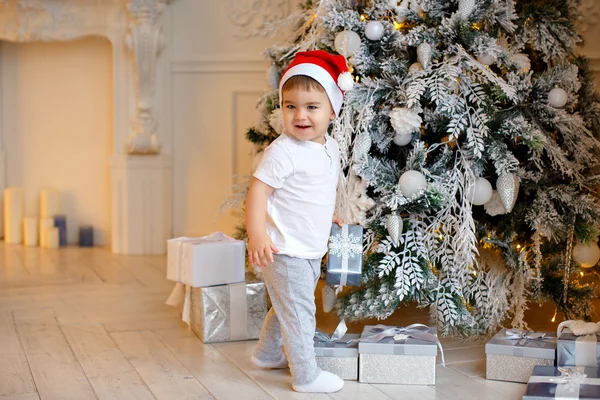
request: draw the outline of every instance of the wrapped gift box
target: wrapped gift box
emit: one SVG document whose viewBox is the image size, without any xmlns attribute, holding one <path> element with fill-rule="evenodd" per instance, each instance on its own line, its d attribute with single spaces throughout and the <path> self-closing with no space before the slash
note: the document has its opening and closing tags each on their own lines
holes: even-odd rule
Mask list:
<svg viewBox="0 0 600 400">
<path fill-rule="evenodd" d="M 327 264 L 326 282 L 329 284 L 345 286 L 359 286 L 361 279 L 362 262 L 363 248 L 363 228 L 359 225 L 351 225 L 345 224 L 341 227 L 335 224 L 332 227 L 329 243 L 329 250 Z"/>
<path fill-rule="evenodd" d="M 523 400 L 542 400 L 549 399 L 572 400 L 581 400 L 600 399 L 600 375 L 598 367 L 565 367 L 543 366 L 536 366 L 528 382 Z"/>
<path fill-rule="evenodd" d="M 566 327 L 559 335 L 557 347 L 557 366 L 582 366 L 597 367 L 600 363 L 600 336 L 596 334 L 576 336 Z"/>
<path fill-rule="evenodd" d="M 243 282 L 245 273 L 245 242 L 231 238 L 220 232 L 217 232 L 201 238 L 193 238 L 183 237 L 167 240 L 167 279 L 195 287 L 202 287 Z"/>
<path fill-rule="evenodd" d="M 527 383 L 535 365 L 554 366 L 556 346 L 556 335 L 552 333 L 525 331 L 514 329 L 502 329 L 485 345 L 486 359 L 486 379 L 525 383 Z"/>
<path fill-rule="evenodd" d="M 358 334 L 346 334 L 337 341 L 323 341 L 316 337 L 314 343 L 317 365 L 323 370 L 331 372 L 343 379 L 348 380 L 358 380 L 358 353 L 357 342 L 348 343 L 357 339 L 361 336 Z"/>
<path fill-rule="evenodd" d="M 365 326 L 359 344 L 359 381 L 366 383 L 380 383 L 426 385 L 435 385 L 435 378 L 437 347 L 439 342 L 436 335 L 436 328 L 423 326 L 426 330 L 417 335 L 415 329 L 411 329 L 414 325 L 404 328 L 379 326 Z M 426 333 L 436 340 L 420 340 L 410 336 L 422 336 L 421 333 Z M 387 331 L 396 330 L 395 335 L 392 331 L 391 336 L 386 336 Z M 371 342 L 364 340 L 376 340 Z"/>
<path fill-rule="evenodd" d="M 192 329 L 204 343 L 222 342 L 254 339 L 258 339 L 262 325 L 267 313 L 267 293 L 264 283 L 243 283 L 196 288 L 191 288 L 191 313 L 190 324 Z"/>
</svg>

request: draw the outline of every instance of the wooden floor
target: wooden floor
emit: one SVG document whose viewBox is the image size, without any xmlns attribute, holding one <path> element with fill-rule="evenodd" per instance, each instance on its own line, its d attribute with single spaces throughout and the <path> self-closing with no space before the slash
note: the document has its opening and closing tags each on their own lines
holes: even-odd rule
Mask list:
<svg viewBox="0 0 600 400">
<path fill-rule="evenodd" d="M 165 257 L 118 257 L 103 249 L 66 248 L 55 251 L 1 244 L 0 248 L 0 399 L 72 399 L 76 400 L 95 399 L 232 399 L 239 400 L 262 399 L 332 399 L 473 400 L 520 400 L 526 385 L 485 380 L 484 348 L 482 344 L 443 339 L 447 366 L 437 365 L 437 382 L 435 386 L 372 385 L 347 381 L 343 390 L 334 394 L 299 394 L 291 390 L 289 370 L 259 370 L 249 360 L 255 341 L 203 345 L 181 320 L 177 310 L 164 304 L 173 284 L 165 280 Z M 385 323 L 411 323 L 428 317 L 422 311 L 406 309 Z M 334 316 L 319 313 L 317 320 L 320 328 L 330 330 L 337 324 Z M 361 324 L 352 324 L 351 331 L 361 331 Z"/>
</svg>

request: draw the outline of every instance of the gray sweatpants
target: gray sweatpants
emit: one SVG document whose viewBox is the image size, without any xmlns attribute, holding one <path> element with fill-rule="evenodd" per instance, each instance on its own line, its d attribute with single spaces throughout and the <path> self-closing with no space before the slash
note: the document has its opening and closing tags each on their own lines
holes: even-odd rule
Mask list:
<svg viewBox="0 0 600 400">
<path fill-rule="evenodd" d="M 308 260 L 281 255 L 274 255 L 274 262 L 263 269 L 263 276 L 273 306 L 268 312 L 260 334 L 260 339 L 254 351 L 254 357 L 267 362 L 271 361 L 275 362 L 280 359 L 282 352 L 281 347 L 283 343 L 288 360 L 294 384 L 305 384 L 314 381 L 319 375 L 321 371 L 316 363 L 313 340 L 316 326 L 315 314 L 316 309 L 314 293 L 320 274 L 321 259 L 312 259 Z"/>
</svg>

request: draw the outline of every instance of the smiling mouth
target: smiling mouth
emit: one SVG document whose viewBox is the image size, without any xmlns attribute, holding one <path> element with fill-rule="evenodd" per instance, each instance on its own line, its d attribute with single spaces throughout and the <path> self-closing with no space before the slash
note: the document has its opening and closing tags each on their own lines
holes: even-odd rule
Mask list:
<svg viewBox="0 0 600 400">
<path fill-rule="evenodd" d="M 296 125 L 295 124 L 296 128 L 303 129 L 307 129 L 311 127 L 308 125 Z"/>
</svg>

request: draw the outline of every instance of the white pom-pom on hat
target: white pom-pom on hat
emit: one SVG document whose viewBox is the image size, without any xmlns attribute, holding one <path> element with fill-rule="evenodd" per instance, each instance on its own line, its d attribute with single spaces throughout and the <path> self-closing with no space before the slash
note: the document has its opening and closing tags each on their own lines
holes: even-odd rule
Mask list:
<svg viewBox="0 0 600 400">
<path fill-rule="evenodd" d="M 354 83 L 353 77 L 352 76 L 350 72 L 344 72 L 339 75 L 337 82 L 338 85 L 341 90 L 346 91 L 352 90 Z"/>
</svg>

